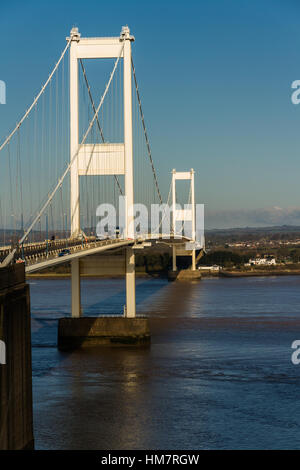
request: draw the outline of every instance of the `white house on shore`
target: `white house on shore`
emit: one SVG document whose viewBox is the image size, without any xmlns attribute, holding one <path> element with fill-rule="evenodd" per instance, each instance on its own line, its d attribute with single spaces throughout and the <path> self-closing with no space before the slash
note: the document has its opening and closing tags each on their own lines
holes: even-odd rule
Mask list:
<svg viewBox="0 0 300 470">
<path fill-rule="evenodd" d="M 220 270 L 220 266 L 216 265 L 206 266 L 201 266 L 201 264 L 198 268 L 198 270 L 200 270 L 210 272 L 219 272 Z"/>
<path fill-rule="evenodd" d="M 266 257 L 260 258 L 258 257 L 253 259 L 249 259 L 249 262 L 244 264 L 246 265 L 244 266 L 259 265 L 268 265 L 266 266 L 272 265 L 276 265 L 276 260 L 274 257 L 268 256 Z"/>
</svg>

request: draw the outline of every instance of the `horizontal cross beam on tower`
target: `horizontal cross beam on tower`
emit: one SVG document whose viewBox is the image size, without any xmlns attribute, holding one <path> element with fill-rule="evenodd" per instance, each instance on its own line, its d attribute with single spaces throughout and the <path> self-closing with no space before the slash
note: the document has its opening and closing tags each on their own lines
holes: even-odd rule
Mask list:
<svg viewBox="0 0 300 470">
<path fill-rule="evenodd" d="M 78 157 L 78 172 L 79 176 L 84 175 L 120 175 L 125 174 L 125 151 L 123 143 L 114 144 L 108 143 L 103 144 L 86 144 L 80 149 Z"/>
</svg>

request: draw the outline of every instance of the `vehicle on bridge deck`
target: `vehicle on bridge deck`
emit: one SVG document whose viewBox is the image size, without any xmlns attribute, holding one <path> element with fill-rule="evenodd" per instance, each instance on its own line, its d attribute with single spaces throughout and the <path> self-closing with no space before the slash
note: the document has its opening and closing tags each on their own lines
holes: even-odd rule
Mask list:
<svg viewBox="0 0 300 470">
<path fill-rule="evenodd" d="M 105 240 L 109 240 L 111 237 L 107 234 L 103 234 L 98 236 L 97 236 L 95 240 L 97 242 L 99 242 Z"/>
<path fill-rule="evenodd" d="M 58 255 L 58 257 L 61 257 L 71 254 L 71 251 L 68 249 L 64 249 L 60 251 Z"/>
</svg>

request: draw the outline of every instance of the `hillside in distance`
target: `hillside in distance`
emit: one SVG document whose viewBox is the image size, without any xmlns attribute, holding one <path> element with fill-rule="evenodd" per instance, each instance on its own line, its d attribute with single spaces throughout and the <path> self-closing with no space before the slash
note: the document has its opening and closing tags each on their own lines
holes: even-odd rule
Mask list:
<svg viewBox="0 0 300 470">
<path fill-rule="evenodd" d="M 286 225 L 281 226 L 261 227 L 245 227 L 241 228 L 219 229 L 214 229 L 205 231 L 206 236 L 206 240 L 214 244 L 219 243 L 241 242 L 265 240 L 283 241 L 286 240 L 295 241 L 300 239 L 300 226 Z"/>
</svg>

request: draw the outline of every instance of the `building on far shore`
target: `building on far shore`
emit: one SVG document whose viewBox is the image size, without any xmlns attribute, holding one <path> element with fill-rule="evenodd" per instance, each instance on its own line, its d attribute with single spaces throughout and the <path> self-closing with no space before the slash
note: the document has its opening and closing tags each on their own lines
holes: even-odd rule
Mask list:
<svg viewBox="0 0 300 470">
<path fill-rule="evenodd" d="M 269 255 L 265 255 L 263 258 L 259 257 L 253 258 L 254 259 L 249 259 L 249 263 L 245 263 L 245 266 L 262 265 L 268 266 L 272 265 L 276 265 L 276 260 L 274 256 Z"/>
<path fill-rule="evenodd" d="M 221 267 L 217 265 L 205 266 L 201 266 L 201 265 L 197 268 L 200 270 L 208 272 L 219 272 L 221 268 Z"/>
</svg>

